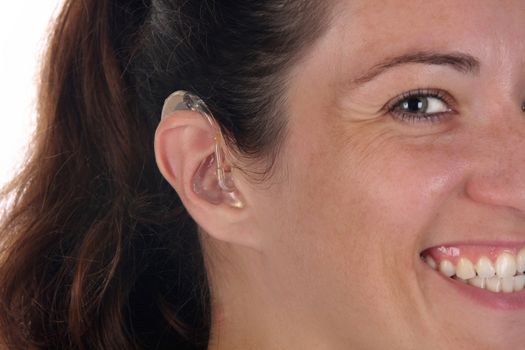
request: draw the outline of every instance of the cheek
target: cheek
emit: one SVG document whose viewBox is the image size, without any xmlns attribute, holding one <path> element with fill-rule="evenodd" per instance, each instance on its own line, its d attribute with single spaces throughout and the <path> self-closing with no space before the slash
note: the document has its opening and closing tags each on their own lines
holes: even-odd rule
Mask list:
<svg viewBox="0 0 525 350">
<path fill-rule="evenodd" d="M 346 207 L 360 214 L 352 216 L 359 230 L 352 232 L 352 240 L 358 240 L 362 242 L 361 246 L 366 246 L 368 252 L 373 251 L 374 257 L 361 253 L 361 258 L 365 257 L 377 262 L 377 274 L 392 274 L 399 264 L 403 267 L 396 272 L 404 273 L 408 270 L 413 270 L 421 249 L 429 235 L 429 231 L 443 215 L 448 215 L 449 204 L 461 196 L 465 171 L 465 163 L 459 155 L 448 152 L 446 145 L 394 144 L 386 148 L 377 149 L 374 155 L 359 164 L 363 169 L 354 175 L 349 172 L 348 179 L 355 184 L 347 193 Z M 333 193 L 341 193 L 344 189 L 333 188 Z"/>
<path fill-rule="evenodd" d="M 417 313 L 416 309 L 407 302 L 420 298 L 414 265 L 418 260 L 419 249 L 428 229 L 451 197 L 458 196 L 465 165 L 458 152 L 454 152 L 452 144 L 427 142 L 418 144 L 403 142 L 396 138 L 362 137 L 357 133 L 350 142 L 337 137 L 311 137 L 303 142 L 299 140 L 289 146 L 284 159 L 286 174 L 264 197 L 268 199 L 265 212 L 264 229 L 269 238 L 266 242 L 265 285 L 272 295 L 281 295 L 287 303 L 306 313 L 315 313 L 315 318 L 340 326 L 341 335 L 351 327 L 366 324 L 396 332 L 387 321 L 408 313 Z M 404 326 L 404 320 L 398 319 L 398 327 Z"/>
<path fill-rule="evenodd" d="M 326 271 L 331 271 L 344 284 L 357 279 L 365 281 L 371 277 L 377 279 L 392 275 L 393 266 L 410 266 L 419 252 L 420 243 L 425 236 L 425 230 L 440 213 L 442 208 L 450 198 L 459 195 L 464 162 L 448 150 L 446 145 L 406 144 L 368 140 L 356 141 L 344 147 L 314 147 L 297 149 L 294 158 L 289 160 L 289 171 L 287 184 L 279 189 L 280 204 L 274 208 L 274 213 L 282 218 L 273 227 L 278 233 L 279 250 L 288 258 L 294 261 L 293 268 L 302 267 L 305 274 L 311 278 L 317 269 L 326 278 Z M 333 279 L 325 283 L 338 283 Z"/>
<path fill-rule="evenodd" d="M 423 230 L 443 208 L 448 200 L 459 195 L 461 191 L 461 183 L 465 167 L 464 162 L 457 156 L 447 151 L 446 146 L 420 145 L 399 145 L 372 158 L 366 165 L 365 175 L 360 175 L 368 179 L 361 190 L 366 192 L 366 201 L 372 210 L 370 220 L 378 222 L 382 222 L 395 228 L 406 228 L 408 232 L 398 232 L 402 235 L 413 236 L 424 233 L 416 231 Z"/>
</svg>

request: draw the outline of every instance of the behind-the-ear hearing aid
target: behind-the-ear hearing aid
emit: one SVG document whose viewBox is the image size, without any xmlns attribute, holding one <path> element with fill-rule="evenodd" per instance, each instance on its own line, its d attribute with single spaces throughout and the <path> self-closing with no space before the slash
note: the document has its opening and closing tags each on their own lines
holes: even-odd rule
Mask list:
<svg viewBox="0 0 525 350">
<path fill-rule="evenodd" d="M 214 154 L 210 156 L 202 162 L 194 177 L 192 185 L 195 193 L 210 202 L 215 204 L 226 203 L 233 207 L 240 208 L 244 208 L 244 202 L 240 194 L 234 184 L 231 172 L 231 168 L 225 160 L 224 151 L 226 149 L 223 136 L 212 114 L 204 102 L 197 96 L 185 91 L 180 90 L 173 93 L 165 100 L 161 116 L 162 119 L 176 111 L 181 110 L 189 110 L 197 112 L 203 116 L 208 122 L 215 132 L 214 136 L 215 148 Z M 214 172 L 209 171 L 211 167 L 215 168 Z M 216 176 L 209 177 L 210 172 Z"/>
</svg>

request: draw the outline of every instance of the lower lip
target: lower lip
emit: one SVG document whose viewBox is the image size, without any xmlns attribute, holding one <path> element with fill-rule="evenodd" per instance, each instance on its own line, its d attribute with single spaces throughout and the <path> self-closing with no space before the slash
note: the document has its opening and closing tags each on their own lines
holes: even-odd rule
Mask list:
<svg viewBox="0 0 525 350">
<path fill-rule="evenodd" d="M 506 293 L 502 292 L 496 293 L 469 285 L 445 276 L 429 267 L 426 263 L 422 262 L 427 268 L 429 272 L 434 274 L 441 280 L 437 282 L 443 281 L 447 283 L 464 296 L 471 300 L 490 308 L 500 310 L 518 310 L 525 309 L 525 289 L 518 292 Z"/>
</svg>

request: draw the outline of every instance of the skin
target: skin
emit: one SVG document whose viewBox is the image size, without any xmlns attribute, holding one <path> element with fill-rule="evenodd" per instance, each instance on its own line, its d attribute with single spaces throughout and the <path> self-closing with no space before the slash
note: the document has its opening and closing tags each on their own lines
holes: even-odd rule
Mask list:
<svg viewBox="0 0 525 350">
<path fill-rule="evenodd" d="M 423 263 L 419 256 L 424 249 L 449 242 L 468 241 L 525 241 L 525 115 L 520 108 L 525 98 L 525 4 L 522 0 L 496 1 L 488 0 L 364 1 L 338 1 L 330 28 L 290 72 L 288 95 L 288 131 L 272 177 L 260 184 L 240 170 L 234 170 L 234 180 L 247 205 L 242 209 L 208 203 L 192 192 L 192 180 L 199 163 L 213 151 L 213 130 L 193 112 L 178 112 L 160 124 L 156 139 L 157 161 L 165 177 L 171 182 L 200 227 L 213 296 L 212 349 L 516 349 L 525 344 L 525 310 L 500 310 L 488 307 L 466 297 Z M 451 111 L 437 122 L 404 122 L 381 108 L 397 96 L 417 88 L 439 89 L 450 103 L 443 102 Z M 417 51 L 460 52 L 476 57 L 481 66 L 469 74 L 444 65 L 414 63 L 401 65 L 386 71 L 369 82 L 353 84 L 354 79 L 385 58 Z"/>
</svg>

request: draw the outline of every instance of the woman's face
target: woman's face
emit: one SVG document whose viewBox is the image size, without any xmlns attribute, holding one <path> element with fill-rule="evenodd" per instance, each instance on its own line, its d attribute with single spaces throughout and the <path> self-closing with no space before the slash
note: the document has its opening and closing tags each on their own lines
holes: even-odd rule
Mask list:
<svg viewBox="0 0 525 350">
<path fill-rule="evenodd" d="M 498 293 L 465 284 L 432 269 L 421 257 L 431 255 L 438 264 L 445 259 L 457 266 L 463 257 L 475 264 L 482 255 L 494 263 L 505 250 L 515 256 L 525 244 L 525 111 L 525 2 L 521 0 L 377 0 L 351 0 L 338 3 L 330 29 L 293 69 L 288 94 L 289 128 L 274 178 L 251 194 L 259 214 L 255 227 L 261 234 L 260 293 L 271 296 L 286 321 L 290 338 L 298 328 L 303 338 L 319 337 L 328 348 L 405 349 L 437 348 L 458 349 L 509 349 L 525 347 L 525 292 Z M 461 275 L 470 275 L 468 263 L 464 258 Z"/>
</svg>

